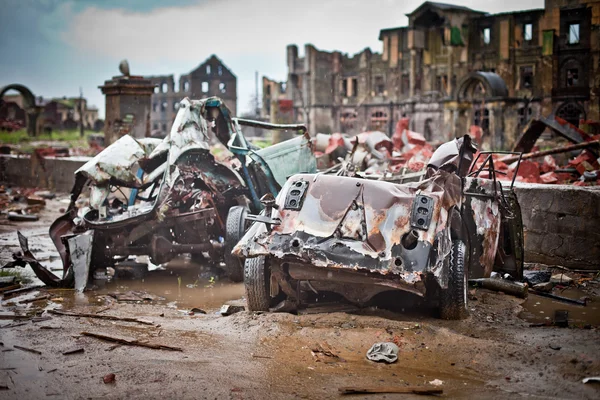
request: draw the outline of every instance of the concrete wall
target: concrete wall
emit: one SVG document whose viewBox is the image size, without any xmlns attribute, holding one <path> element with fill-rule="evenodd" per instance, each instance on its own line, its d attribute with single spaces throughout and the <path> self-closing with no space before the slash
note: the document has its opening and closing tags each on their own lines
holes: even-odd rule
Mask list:
<svg viewBox="0 0 600 400">
<path fill-rule="evenodd" d="M 517 184 L 515 190 L 522 209 L 523 221 L 525 228 L 525 258 L 527 262 L 535 262 L 558 265 L 579 269 L 600 269 L 600 188 L 589 188 L 563 185 Z"/>
<path fill-rule="evenodd" d="M 28 157 L 19 157 L 7 155 L 0 155 L 0 182 L 13 186 L 47 188 L 59 192 L 70 192 L 74 183 L 74 175 L 75 171 L 91 158 L 85 157 L 53 158 L 49 157 L 44 159 L 44 169 L 39 162 Z"/>
</svg>

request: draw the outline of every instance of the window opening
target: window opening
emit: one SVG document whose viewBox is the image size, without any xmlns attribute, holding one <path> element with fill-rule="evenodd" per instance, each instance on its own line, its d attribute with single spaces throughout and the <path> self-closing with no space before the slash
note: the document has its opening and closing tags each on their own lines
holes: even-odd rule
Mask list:
<svg viewBox="0 0 600 400">
<path fill-rule="evenodd" d="M 489 45 L 491 41 L 491 32 L 490 28 L 484 28 L 483 31 L 483 40 L 484 44 Z"/>
<path fill-rule="evenodd" d="M 523 37 L 525 41 L 531 41 L 533 37 L 533 33 L 532 24 L 530 23 L 524 25 L 524 29 L 523 31 L 524 37 Z"/>
<path fill-rule="evenodd" d="M 568 39 L 568 43 L 571 44 L 578 44 L 580 41 L 580 26 L 577 22 L 577 24 L 570 24 L 569 26 Z"/>
<path fill-rule="evenodd" d="M 578 84 L 578 69 L 576 68 L 570 68 L 572 69 L 567 69 L 567 79 L 566 86 L 569 87 L 577 86 Z"/>
<path fill-rule="evenodd" d="M 533 85 L 533 67 L 531 66 L 524 66 L 520 67 L 520 72 L 522 87 L 523 88 L 527 89 L 532 87 Z"/>
</svg>

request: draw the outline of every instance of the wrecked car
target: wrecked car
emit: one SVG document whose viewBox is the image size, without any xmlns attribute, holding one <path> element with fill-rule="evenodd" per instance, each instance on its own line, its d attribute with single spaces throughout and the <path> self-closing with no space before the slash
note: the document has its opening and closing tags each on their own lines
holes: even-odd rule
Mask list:
<svg viewBox="0 0 600 400">
<path fill-rule="evenodd" d="M 247 225 L 246 213 L 257 214 L 262 207 L 259 199 L 266 194 L 277 195 L 288 176 L 300 172 L 316 172 L 316 164 L 305 125 L 276 125 L 230 117 L 230 112 L 219 98 L 213 97 L 202 100 L 182 100 L 171 131 L 163 140 L 150 138 L 135 139 L 126 134 L 76 171 L 70 204 L 65 214 L 56 220 L 50 228 L 50 235 L 60 254 L 63 264 L 63 278 L 58 278 L 41 265 L 29 251 L 26 238 L 18 235 L 23 252 L 15 262 L 30 264 L 39 278 L 47 285 L 84 287 L 89 279 L 105 279 L 107 267 L 117 267 L 131 256 L 148 256 L 153 264 L 162 264 L 181 254 L 191 254 L 192 258 L 225 270 L 231 280 L 243 280 L 243 266 L 237 258 L 231 256 L 231 250 L 242 236 Z M 242 134 L 242 125 L 268 129 L 293 130 L 304 134 L 265 149 L 259 149 L 251 145 Z M 230 163 L 218 162 L 211 153 L 209 131 L 236 156 Z M 89 186 L 89 206 L 77 207 L 77 200 Z"/>
<path fill-rule="evenodd" d="M 290 177 L 276 198 L 265 197 L 261 220 L 255 222 L 234 249 L 234 254 L 245 260 L 245 289 L 250 311 L 266 311 L 272 308 L 290 310 L 299 309 L 321 292 L 332 292 L 342 296 L 349 302 L 359 306 L 366 305 L 377 294 L 392 290 L 401 290 L 413 293 L 437 304 L 442 319 L 458 319 L 467 316 L 467 281 L 472 278 L 489 277 L 493 269 L 502 270 L 520 279 L 523 266 L 523 236 L 520 209 L 511 184 L 504 187 L 496 177 L 490 152 L 478 152 L 468 135 L 441 145 L 434 153 L 427 166 L 427 172 L 422 181 L 399 184 L 386 181 L 361 178 L 349 167 L 346 174 L 297 174 Z"/>
</svg>

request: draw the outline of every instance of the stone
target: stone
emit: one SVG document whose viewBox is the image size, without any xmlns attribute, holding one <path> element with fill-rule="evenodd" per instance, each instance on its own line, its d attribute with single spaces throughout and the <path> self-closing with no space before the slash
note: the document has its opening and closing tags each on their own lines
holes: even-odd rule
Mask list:
<svg viewBox="0 0 600 400">
<path fill-rule="evenodd" d="M 542 292 L 549 292 L 553 289 L 554 285 L 554 283 L 550 282 L 543 282 L 545 283 L 540 283 L 533 286 L 532 289 Z"/>
<path fill-rule="evenodd" d="M 246 309 L 242 306 L 228 305 L 226 304 L 221 307 L 220 314 L 223 316 L 228 316 L 245 310 Z"/>
<path fill-rule="evenodd" d="M 541 283 L 547 282 L 551 279 L 551 275 L 552 275 L 550 271 L 541 270 L 532 270 L 528 271 L 523 271 L 523 277 L 524 281 L 529 284 L 530 287 L 533 287 Z"/>
</svg>

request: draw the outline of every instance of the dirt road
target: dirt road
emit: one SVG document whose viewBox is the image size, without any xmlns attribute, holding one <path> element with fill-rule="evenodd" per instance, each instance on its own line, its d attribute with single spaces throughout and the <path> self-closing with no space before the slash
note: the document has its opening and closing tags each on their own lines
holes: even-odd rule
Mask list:
<svg viewBox="0 0 600 400">
<path fill-rule="evenodd" d="M 445 398 L 540 398 L 595 399 L 600 397 L 600 384 L 582 384 L 581 378 L 600 375 L 600 321 L 596 320 L 599 304 L 591 303 L 573 323 L 581 328 L 533 327 L 518 315 L 544 321 L 549 311 L 544 299 L 530 294 L 525 313 L 520 299 L 479 289 L 470 303 L 471 316 L 465 321 L 440 321 L 430 309 L 416 307 L 410 299 L 397 298 L 407 304 L 403 313 L 373 308 L 351 313 L 332 313 L 308 315 L 239 313 L 225 317 L 217 313 L 223 303 L 244 304 L 242 285 L 199 280 L 189 268 L 153 272 L 143 282 L 113 281 L 105 288 L 80 294 L 69 291 L 41 290 L 2 301 L 0 327 L 0 397 L 10 399 L 51 398 L 207 398 L 224 399 L 338 398 L 338 387 L 362 385 L 377 386 L 429 385 L 436 380 L 440 381 Z M 367 351 L 375 342 L 395 341 L 400 347 L 398 362 L 389 365 L 374 363 L 364 358 Z M 121 345 L 82 335 L 83 331 L 149 343 L 180 347 L 182 351 L 160 350 Z M 137 318 L 152 321 L 152 325 L 139 323 L 55 315 L 43 311 L 52 309 L 74 312 Z M 48 261 L 54 262 L 43 225 L 25 227 L 35 253 L 49 252 Z M 0 237 L 0 263 L 4 264 L 16 245 L 16 233 L 5 228 Z M 133 290 L 159 296 L 147 301 L 119 302 L 110 296 Z M 413 398 L 417 395 L 356 395 L 360 398 Z M 8 314 L 48 317 L 40 321 L 28 319 L 6 320 Z M 318 352 L 319 346 L 331 349 L 338 357 L 331 357 Z M 29 303 L 23 301 L 45 294 L 51 298 Z M 103 383 L 103 376 L 115 373 L 115 383 Z M 84 353 L 62 355 L 65 351 L 83 347 Z M 194 306 L 207 313 L 187 315 Z M 17 346 L 41 352 L 22 351 Z"/>
</svg>

